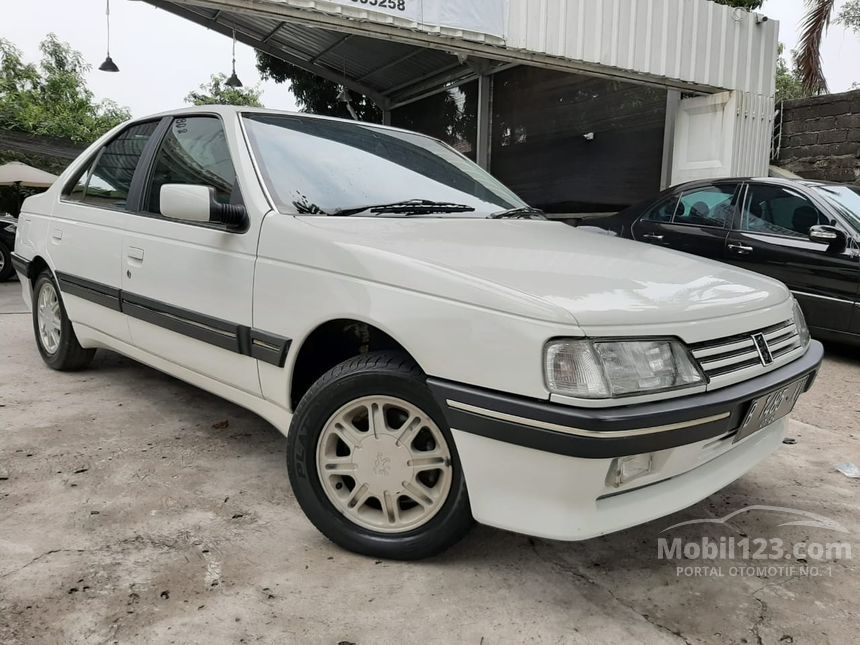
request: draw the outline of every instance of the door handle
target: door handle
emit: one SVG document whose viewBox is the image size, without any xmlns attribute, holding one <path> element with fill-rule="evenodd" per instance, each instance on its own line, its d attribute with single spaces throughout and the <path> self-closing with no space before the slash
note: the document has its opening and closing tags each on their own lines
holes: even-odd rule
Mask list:
<svg viewBox="0 0 860 645">
<path fill-rule="evenodd" d="M 652 234 L 648 233 L 650 234 L 645 234 L 641 237 L 645 240 L 648 240 L 658 242 L 663 241 L 664 237 L 663 235 L 656 234 Z"/>
<path fill-rule="evenodd" d="M 51 237 L 55 240 L 60 241 L 63 237 L 63 233 L 62 229 L 60 229 L 54 228 L 51 232 Z"/>
<path fill-rule="evenodd" d="M 727 247 L 729 250 L 737 253 L 741 255 L 745 255 L 749 254 L 753 252 L 753 247 L 742 244 L 734 243 L 730 243 Z"/>
<path fill-rule="evenodd" d="M 144 258 L 144 250 L 140 248 L 136 247 L 127 247 L 127 255 L 129 259 L 136 260 L 142 262 Z"/>
</svg>

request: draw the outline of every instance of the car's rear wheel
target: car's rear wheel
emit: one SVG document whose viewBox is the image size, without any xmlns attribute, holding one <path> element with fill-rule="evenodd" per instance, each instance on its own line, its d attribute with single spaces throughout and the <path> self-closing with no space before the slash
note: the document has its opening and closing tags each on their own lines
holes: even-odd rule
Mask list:
<svg viewBox="0 0 860 645">
<path fill-rule="evenodd" d="M 11 251 L 5 243 L 0 242 L 0 282 L 3 282 L 9 279 L 14 273 L 14 268 L 11 259 Z"/>
<path fill-rule="evenodd" d="M 78 341 L 66 312 L 59 291 L 51 273 L 46 270 L 39 275 L 34 284 L 32 313 L 36 344 L 45 363 L 53 369 L 67 371 L 82 369 L 90 363 L 96 350 L 82 348 Z"/>
<path fill-rule="evenodd" d="M 376 352 L 344 362 L 323 375 L 301 400 L 289 433 L 287 454 L 289 474 L 295 494 L 304 512 L 319 530 L 340 546 L 362 554 L 395 559 L 418 559 L 438 553 L 460 539 L 472 524 L 465 483 L 451 434 L 436 403 L 425 385 L 423 372 L 406 355 L 389 352 Z"/>
</svg>

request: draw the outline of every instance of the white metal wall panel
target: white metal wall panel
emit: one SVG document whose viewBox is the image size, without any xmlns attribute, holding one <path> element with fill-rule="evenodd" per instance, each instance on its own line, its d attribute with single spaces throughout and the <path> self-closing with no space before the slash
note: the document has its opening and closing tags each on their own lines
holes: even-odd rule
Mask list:
<svg viewBox="0 0 860 645">
<path fill-rule="evenodd" d="M 777 53 L 778 23 L 771 21 L 757 22 L 755 14 L 703 0 L 511 0 L 506 47 L 555 56 L 592 65 L 601 65 L 677 81 L 771 96 L 774 92 L 774 75 Z"/>
<path fill-rule="evenodd" d="M 488 3 L 498 2 L 499 15 L 505 15 L 504 37 L 419 22 L 413 19 L 368 10 L 369 5 L 359 2 L 320 0 L 172 0 L 178 4 L 202 6 L 217 10 L 289 19 L 335 31 L 340 27 L 354 30 L 359 22 L 364 35 L 430 47 L 437 41 L 441 47 L 504 58 L 500 50 L 517 50 L 527 55 L 514 57 L 519 62 L 546 63 L 554 66 L 599 71 L 598 66 L 613 70 L 615 74 L 634 73 L 675 86 L 698 85 L 709 91 L 729 89 L 772 97 L 777 56 L 778 22 L 756 20 L 756 14 L 703 0 L 482 0 Z"/>
</svg>

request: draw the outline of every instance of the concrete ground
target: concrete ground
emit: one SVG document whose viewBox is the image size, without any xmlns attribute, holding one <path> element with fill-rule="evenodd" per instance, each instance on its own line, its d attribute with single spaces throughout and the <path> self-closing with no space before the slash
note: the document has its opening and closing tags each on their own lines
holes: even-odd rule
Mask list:
<svg viewBox="0 0 860 645">
<path fill-rule="evenodd" d="M 33 344 L 31 323 L 13 281 L 0 288 L 0 643 L 475 643 L 846 643 L 858 640 L 860 481 L 847 479 L 833 467 L 848 460 L 860 464 L 858 429 L 860 362 L 857 351 L 831 347 L 815 390 L 801 399 L 789 432 L 796 440 L 732 486 L 690 509 L 653 523 L 582 543 L 555 543 L 478 526 L 451 551 L 425 562 L 407 564 L 357 557 L 330 544 L 305 520 L 292 495 L 285 471 L 285 438 L 258 417 L 195 388 L 112 353 L 100 352 L 90 370 L 73 374 L 52 372 L 43 365 Z M 817 513 L 845 526 L 847 534 L 805 526 L 778 526 L 799 518 L 763 510 L 739 514 L 728 526 L 700 525 L 674 532 L 685 537 L 781 538 L 785 543 L 849 541 L 855 558 L 816 562 L 818 576 L 807 575 L 792 559 L 795 570 L 731 576 L 730 565 L 771 564 L 738 560 L 709 563 L 722 568 L 723 577 L 676 575 L 677 562 L 657 559 L 657 536 L 665 527 L 687 520 L 722 516 L 756 503 Z"/>
</svg>

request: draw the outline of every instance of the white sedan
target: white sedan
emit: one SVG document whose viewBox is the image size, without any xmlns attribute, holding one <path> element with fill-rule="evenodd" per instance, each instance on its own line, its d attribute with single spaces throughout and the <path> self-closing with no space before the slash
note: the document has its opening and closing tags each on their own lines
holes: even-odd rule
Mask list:
<svg viewBox="0 0 860 645">
<path fill-rule="evenodd" d="M 464 535 L 474 521 L 546 538 L 580 540 L 629 527 L 690 506 L 736 479 L 778 448 L 797 397 L 811 386 L 822 357 L 822 346 L 810 339 L 801 312 L 785 287 L 775 281 L 718 263 L 606 236 L 594 236 L 546 219 L 481 169 L 445 144 L 423 135 L 381 126 L 274 111 L 206 106 L 157 115 L 122 125 L 88 148 L 47 192 L 24 202 L 13 260 L 32 311 L 36 345 L 47 366 L 61 370 L 85 368 L 98 347 L 119 352 L 255 411 L 288 436 L 288 471 L 295 495 L 312 523 L 344 548 L 379 557 L 417 559 L 441 551 Z"/>
</svg>

